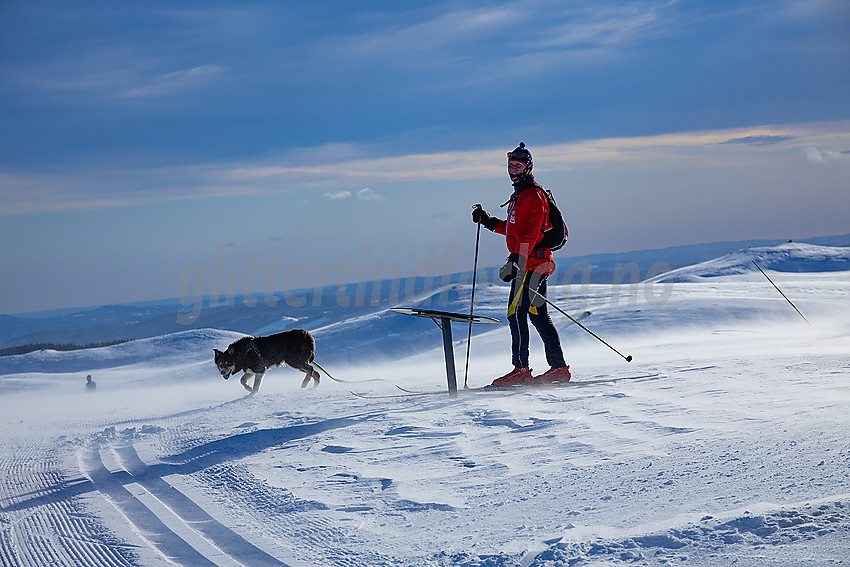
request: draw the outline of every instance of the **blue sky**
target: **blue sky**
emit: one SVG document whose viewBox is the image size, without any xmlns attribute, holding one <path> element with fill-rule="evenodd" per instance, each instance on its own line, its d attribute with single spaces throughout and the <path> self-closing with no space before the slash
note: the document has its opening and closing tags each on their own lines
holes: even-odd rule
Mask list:
<svg viewBox="0 0 850 567">
<path fill-rule="evenodd" d="M 214 273 L 233 274 L 236 292 L 305 287 L 390 275 L 432 274 L 471 269 L 475 234 L 468 212 L 478 201 L 494 214 L 510 192 L 504 153 L 524 139 L 533 153 L 538 181 L 555 192 L 572 232 L 563 256 L 748 238 L 792 238 L 850 232 L 850 3 L 843 0 L 683 1 L 342 2 L 75 2 L 10 0 L 0 7 L 0 252 L 5 270 L 0 313 L 177 297 L 190 291 L 215 292 Z M 499 264 L 505 255 L 504 242 L 486 233 L 481 244 L 482 264 Z"/>
</svg>

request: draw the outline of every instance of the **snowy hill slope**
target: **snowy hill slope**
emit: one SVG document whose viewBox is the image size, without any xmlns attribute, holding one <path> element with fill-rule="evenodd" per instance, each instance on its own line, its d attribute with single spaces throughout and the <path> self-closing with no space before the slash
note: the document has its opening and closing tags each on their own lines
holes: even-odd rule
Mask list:
<svg viewBox="0 0 850 567">
<path fill-rule="evenodd" d="M 329 367 L 336 376 L 352 381 L 381 378 L 386 381 L 344 385 L 324 379 L 319 389 L 299 389 L 301 374 L 289 368 L 269 371 L 259 396 L 245 397 L 240 384 L 222 380 L 213 366 L 211 348 L 232 342 L 239 334 L 212 330 L 193 331 L 73 353 L 44 352 L 5 358 L 0 384 L 0 564 L 31 567 L 49 564 L 92 567 L 182 565 L 401 566 L 405 565 L 523 567 L 679 564 L 700 567 L 752 565 L 839 565 L 846 562 L 850 530 L 850 481 L 847 476 L 850 388 L 850 272 L 770 273 L 813 323 L 807 326 L 760 274 L 718 275 L 680 282 L 552 287 L 552 297 L 617 348 L 635 356 L 630 365 L 558 314 L 553 314 L 576 382 L 602 376 L 659 375 L 640 380 L 519 392 L 363 399 L 350 394 L 400 395 L 395 383 L 417 391 L 446 387 L 439 330 L 429 321 L 391 313 L 330 323 L 316 331 L 319 354 L 338 349 L 361 356 Z M 509 335 L 504 324 L 473 338 L 469 385 L 478 386 L 507 370 Z M 449 285 L 419 299 L 461 309 L 467 289 Z M 480 293 L 482 314 L 503 310 L 503 287 Z M 540 371 L 544 356 L 536 337 L 532 339 L 532 364 Z M 98 383 L 97 393 L 83 394 L 83 376 L 90 371 Z M 455 354 L 461 369 L 466 333 L 457 331 Z M 375 361 L 381 351 L 398 354 Z"/>
<path fill-rule="evenodd" d="M 412 355 L 441 345 L 441 336 L 431 321 L 396 314 L 388 308 L 400 305 L 468 313 L 471 290 L 470 281 L 455 276 L 452 283 L 442 286 L 420 280 L 409 295 L 405 294 L 403 284 L 387 304 L 337 307 L 335 291 L 325 289 L 325 299 L 316 307 L 305 306 L 293 310 L 281 304 L 272 322 L 264 318 L 253 321 L 264 326 L 248 334 L 266 334 L 292 328 L 307 328 L 317 337 L 317 359 L 322 363 L 348 363 L 365 359 L 376 361 Z M 758 287 L 768 284 L 752 264 L 753 258 L 766 270 L 823 273 L 850 269 L 850 248 L 789 243 L 776 246 L 743 249 L 709 261 L 668 272 L 649 280 L 650 288 L 627 278 L 618 285 L 585 283 L 578 278 L 556 273 L 550 277 L 550 299 L 576 317 L 590 317 L 592 324 L 605 323 L 610 313 L 621 315 L 619 310 L 646 300 L 647 290 L 657 298 L 647 306 L 653 310 L 669 302 L 677 302 L 676 285 L 725 275 L 746 274 L 753 276 L 737 284 Z M 704 304 L 678 304 L 676 313 L 680 320 L 711 321 L 746 319 L 766 315 L 763 306 L 755 307 L 745 299 L 734 302 L 729 298 L 715 309 L 707 311 Z M 509 287 L 501 282 L 494 284 L 479 281 L 474 308 L 474 313 L 505 321 L 505 306 Z M 632 309 L 631 326 L 663 327 L 678 323 L 656 314 L 647 318 L 648 310 Z M 69 371 L 86 366 L 86 354 L 78 352 L 61 358 Z M 25 371 L 29 360 L 6 356 L 7 372 Z M 254 309 L 233 305 L 217 313 L 214 322 L 228 313 L 246 319 L 245 311 Z M 500 330 L 486 325 L 474 325 L 473 336 Z M 106 351 L 118 361 L 131 346 Z M 215 348 L 221 348 L 242 334 L 232 333 L 229 340 L 212 341 Z M 456 325 L 455 338 L 466 337 L 466 329 Z M 190 331 L 179 331 L 175 336 L 193 336 Z M 786 306 L 776 303 L 780 314 L 784 312 Z M 369 297 L 369 290 L 364 288 L 359 294 Z M 48 361 L 52 355 L 35 355 Z M 351 297 L 356 295 L 356 286 L 351 286 Z"/>
<path fill-rule="evenodd" d="M 108 368 L 113 368 L 137 364 L 156 364 L 166 362 L 181 364 L 192 364 L 202 361 L 208 361 L 212 349 L 236 340 L 243 335 L 231 332 L 207 329 L 188 331 L 144 339 L 103 347 L 70 351 L 42 350 L 22 355 L 3 357 L 3 373 L 8 374 L 27 372 L 37 369 L 41 372 L 60 373 L 76 373 Z"/>
</svg>

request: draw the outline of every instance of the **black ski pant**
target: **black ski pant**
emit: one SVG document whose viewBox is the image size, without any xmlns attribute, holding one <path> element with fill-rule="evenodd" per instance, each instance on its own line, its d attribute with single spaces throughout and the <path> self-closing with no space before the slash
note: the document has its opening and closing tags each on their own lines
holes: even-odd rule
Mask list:
<svg viewBox="0 0 850 567">
<path fill-rule="evenodd" d="M 529 318 L 543 341 L 547 361 L 551 368 L 560 368 L 566 365 L 557 331 L 548 313 L 547 304 L 542 298 L 535 297 L 525 286 L 536 290 L 539 295 L 546 297 L 548 275 L 530 271 L 519 273 L 512 283 L 511 291 L 507 315 L 512 337 L 512 362 L 515 368 L 529 367 L 529 331 L 528 322 Z"/>
</svg>

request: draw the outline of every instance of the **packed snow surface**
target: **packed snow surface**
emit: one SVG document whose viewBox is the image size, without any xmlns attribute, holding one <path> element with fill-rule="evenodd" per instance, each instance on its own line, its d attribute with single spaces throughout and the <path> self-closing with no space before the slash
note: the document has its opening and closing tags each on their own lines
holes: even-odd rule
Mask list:
<svg viewBox="0 0 850 567">
<path fill-rule="evenodd" d="M 850 565 L 850 272 L 768 273 L 811 322 L 809 326 L 758 272 L 749 272 L 614 290 L 609 286 L 551 289 L 550 297 L 621 352 L 635 357 L 631 364 L 560 315 L 553 312 L 576 386 L 508 392 L 461 392 L 455 400 L 444 394 L 403 397 L 396 385 L 418 392 L 445 389 L 446 377 L 439 329 L 426 319 L 405 329 L 421 347 L 415 355 L 373 362 L 383 344 L 370 340 L 359 363 L 325 368 L 345 384 L 325 378 L 317 389 L 300 389 L 301 373 L 287 367 L 268 372 L 259 395 L 248 397 L 236 378 L 224 382 L 212 363 L 212 349 L 225 347 L 241 335 L 217 330 L 191 331 L 86 351 L 33 353 L 5 359 L 0 384 L 0 563 L 4 566 L 80 565 L 505 566 L 604 565 Z M 468 385 L 478 387 L 510 369 L 509 332 L 505 324 L 473 337 Z M 455 353 L 461 387 L 464 379 L 466 328 L 455 323 Z M 319 358 L 344 331 L 338 324 L 335 332 L 316 332 Z M 538 372 L 546 369 L 539 339 L 532 333 L 532 364 Z M 646 376 L 652 377 L 581 386 L 583 379 Z M 83 392 L 85 374 L 93 374 L 98 391 Z"/>
</svg>

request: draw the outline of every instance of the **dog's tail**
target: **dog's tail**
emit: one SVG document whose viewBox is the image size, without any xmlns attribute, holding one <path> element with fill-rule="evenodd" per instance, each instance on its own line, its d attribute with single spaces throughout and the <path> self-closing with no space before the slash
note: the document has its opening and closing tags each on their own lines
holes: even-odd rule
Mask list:
<svg viewBox="0 0 850 567">
<path fill-rule="evenodd" d="M 326 370 L 324 368 L 314 361 L 309 363 L 315 368 L 320 371 L 332 380 L 337 382 L 344 383 L 358 383 L 380 381 L 387 382 L 388 380 L 378 378 L 372 379 L 352 381 L 339 379 L 334 377 Z"/>
</svg>

